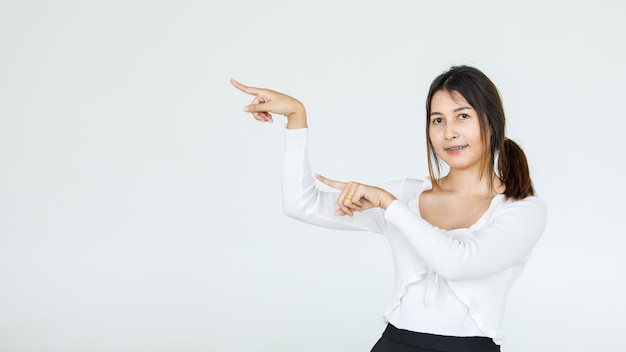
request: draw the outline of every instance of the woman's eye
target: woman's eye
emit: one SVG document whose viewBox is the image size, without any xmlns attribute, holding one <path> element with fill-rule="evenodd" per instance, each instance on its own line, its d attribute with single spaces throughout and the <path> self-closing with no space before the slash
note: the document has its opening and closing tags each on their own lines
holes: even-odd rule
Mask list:
<svg viewBox="0 0 626 352">
<path fill-rule="evenodd" d="M 460 114 L 459 117 L 460 119 L 464 119 L 469 118 L 469 115 L 467 114 Z"/>
<path fill-rule="evenodd" d="M 442 118 L 434 118 L 432 121 L 433 124 L 439 124 L 443 122 Z"/>
</svg>

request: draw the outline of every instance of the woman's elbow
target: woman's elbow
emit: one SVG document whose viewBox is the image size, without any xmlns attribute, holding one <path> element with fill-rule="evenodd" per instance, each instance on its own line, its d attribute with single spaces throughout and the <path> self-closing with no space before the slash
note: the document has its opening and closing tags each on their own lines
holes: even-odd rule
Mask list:
<svg viewBox="0 0 626 352">
<path fill-rule="evenodd" d="M 283 212 L 286 216 L 297 220 L 301 220 L 304 210 L 301 206 L 297 206 L 297 204 L 287 202 L 283 202 Z"/>
</svg>

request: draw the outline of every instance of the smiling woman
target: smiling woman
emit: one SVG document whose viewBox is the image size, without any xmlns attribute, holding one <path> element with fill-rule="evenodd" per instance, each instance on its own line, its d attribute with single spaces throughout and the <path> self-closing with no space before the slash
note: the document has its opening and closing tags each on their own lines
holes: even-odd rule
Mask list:
<svg viewBox="0 0 626 352">
<path fill-rule="evenodd" d="M 270 90 L 245 86 L 233 80 L 232 85 L 255 98 L 243 109 L 261 122 L 273 121 L 272 113 L 287 116 L 286 143 L 283 172 L 283 205 L 287 215 L 311 224 L 335 229 L 360 230 L 383 234 L 388 239 L 393 255 L 396 275 L 392 300 L 385 314 L 387 327 L 373 348 L 373 352 L 461 351 L 499 351 L 502 340 L 501 326 L 506 298 L 513 283 L 519 276 L 546 224 L 546 205 L 534 192 L 524 154 L 516 143 L 504 137 L 505 119 L 501 100 L 494 84 L 479 70 L 466 66 L 452 68 L 433 80 L 427 99 L 426 127 L 430 177 L 422 180 L 408 178 L 376 186 L 332 180 L 317 174 L 316 179 L 333 188 L 334 192 L 323 191 L 317 187 L 308 161 L 306 112 L 302 103 L 295 98 Z M 450 166 L 447 175 L 441 175 L 441 161 Z"/>
</svg>

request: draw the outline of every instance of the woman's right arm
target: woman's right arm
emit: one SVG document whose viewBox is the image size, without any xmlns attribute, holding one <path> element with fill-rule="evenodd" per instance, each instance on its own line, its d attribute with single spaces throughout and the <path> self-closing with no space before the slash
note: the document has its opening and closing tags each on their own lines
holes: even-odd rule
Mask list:
<svg viewBox="0 0 626 352">
<path fill-rule="evenodd" d="M 283 160 L 282 187 L 283 209 L 286 215 L 295 219 L 311 224 L 329 228 L 347 230 L 361 230 L 379 233 L 384 233 L 386 225 L 383 212 L 380 208 L 374 208 L 355 213 L 352 217 L 336 215 L 338 191 L 325 191 L 318 188 L 310 166 L 308 154 L 308 129 L 289 129 L 285 131 L 285 144 Z M 386 186 L 393 188 L 401 188 L 401 181 Z"/>
<path fill-rule="evenodd" d="M 307 142 L 308 133 L 306 111 L 303 104 L 293 97 L 271 90 L 246 86 L 231 79 L 233 86 L 245 93 L 254 96 L 252 102 L 244 107 L 244 111 L 252 114 L 255 119 L 262 122 L 273 122 L 272 113 L 282 115 L 287 118 L 287 129 L 285 139 L 285 149 L 283 161 L 283 209 L 287 216 L 312 224 L 329 228 L 349 230 L 362 230 L 383 233 L 385 228 L 384 213 L 379 209 L 369 209 L 350 217 L 334 215 L 337 208 L 336 200 L 339 193 L 335 191 L 329 192 L 318 189 L 311 171 L 308 157 Z M 399 182 L 393 185 L 399 187 Z"/>
</svg>

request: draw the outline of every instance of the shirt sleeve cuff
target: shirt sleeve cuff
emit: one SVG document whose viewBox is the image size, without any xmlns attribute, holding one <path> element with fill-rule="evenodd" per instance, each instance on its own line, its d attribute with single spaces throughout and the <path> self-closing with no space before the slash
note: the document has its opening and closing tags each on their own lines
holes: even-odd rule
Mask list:
<svg viewBox="0 0 626 352">
<path fill-rule="evenodd" d="M 420 226 L 431 227 L 429 224 L 408 207 L 408 205 L 396 199 L 390 203 L 385 212 L 385 220 L 392 224 L 403 228 L 406 223 L 410 221 L 418 223 Z"/>
</svg>

